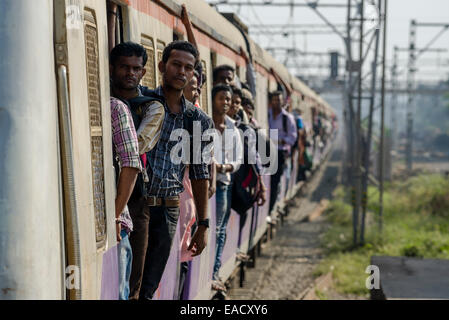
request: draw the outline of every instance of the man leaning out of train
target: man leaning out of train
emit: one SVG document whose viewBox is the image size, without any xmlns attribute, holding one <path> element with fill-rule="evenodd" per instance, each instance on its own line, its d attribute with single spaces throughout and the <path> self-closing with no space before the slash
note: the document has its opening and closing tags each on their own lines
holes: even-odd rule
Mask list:
<svg viewBox="0 0 449 320">
<path fill-rule="evenodd" d="M 221 145 L 215 148 L 215 155 L 217 162 L 216 212 L 216 247 L 212 288 L 216 290 L 224 291 L 224 286 L 219 276 L 222 254 L 226 239 L 226 228 L 231 212 L 232 190 L 232 183 L 231 174 L 237 171 L 243 161 L 243 148 L 239 132 L 234 121 L 226 115 L 231 105 L 232 97 L 232 91 L 231 87 L 223 84 L 219 84 L 214 87 L 212 91 L 213 113 L 213 119 L 216 129 L 221 135 Z"/>
<path fill-rule="evenodd" d="M 182 178 L 187 164 L 173 161 L 171 157 L 172 149 L 177 146 L 178 141 L 171 141 L 171 133 L 179 129 L 184 129 L 189 119 L 194 122 L 200 123 L 201 129 L 201 134 L 208 129 L 212 128 L 213 124 L 199 108 L 195 108 L 190 102 L 186 101 L 183 95 L 183 90 L 193 75 L 195 66 L 198 62 L 198 52 L 190 43 L 183 41 L 176 41 L 169 44 L 164 50 L 162 60 L 158 66 L 163 78 L 162 85 L 153 91 L 146 88 L 140 88 L 143 95 L 154 98 L 154 104 L 163 104 L 164 114 L 160 135 L 153 149 L 146 154 L 149 168 L 147 172 L 149 181 L 146 189 L 145 206 L 149 208 L 148 240 L 141 288 L 138 296 L 132 298 L 151 299 L 158 287 L 168 259 L 176 229 L 179 213 L 179 195 L 183 190 Z M 200 254 L 206 246 L 208 222 L 207 216 L 209 171 L 207 162 L 202 162 L 190 164 L 189 176 L 191 180 L 198 220 L 198 227 L 188 248 L 196 256 Z M 141 127 L 152 121 L 150 113 L 143 113 L 143 117 L 137 133 L 141 132 Z M 202 141 L 199 150 L 201 154 L 208 142 Z"/>
<path fill-rule="evenodd" d="M 284 97 L 282 91 L 276 91 L 269 94 L 269 102 L 270 106 L 268 114 L 269 125 L 270 129 L 274 129 L 278 131 L 278 139 L 277 144 L 278 154 L 278 165 L 277 172 L 271 177 L 270 188 L 270 202 L 269 209 L 270 215 L 279 194 L 279 189 L 281 177 L 283 173 L 291 153 L 291 149 L 297 138 L 297 128 L 293 116 L 283 108 Z"/>
<path fill-rule="evenodd" d="M 145 188 L 146 166 L 146 152 L 152 148 L 159 137 L 160 127 L 162 123 L 164 114 L 164 110 L 162 105 L 146 105 L 135 108 L 133 102 L 143 97 L 140 89 L 139 84 L 146 71 L 145 66 L 148 59 L 146 51 L 141 45 L 131 42 L 118 44 L 111 52 L 110 57 L 111 95 L 119 99 L 128 105 L 136 128 L 139 128 L 142 119 L 141 114 L 146 113 L 151 114 L 151 120 L 147 125 L 144 130 L 137 130 L 139 159 L 141 164 L 144 169 L 137 179 L 136 185 L 132 193 L 128 203 L 128 207 L 133 224 L 133 231 L 129 238 L 133 254 L 131 273 L 129 279 L 129 298 L 133 300 L 140 289 L 145 260 L 145 256 L 148 240 L 149 210 L 145 203 L 144 198 L 146 195 Z M 146 138 L 151 135 L 151 139 Z"/>
<path fill-rule="evenodd" d="M 127 207 L 127 203 L 133 190 L 136 180 L 138 174 L 142 169 L 139 157 L 139 151 L 137 138 L 131 113 L 126 104 L 118 99 L 111 97 L 110 103 L 111 111 L 114 164 L 116 171 L 117 193 L 115 201 L 117 234 L 118 248 L 119 290 L 119 300 L 128 300 L 129 290 L 129 279 L 131 270 L 132 258 L 132 251 L 129 239 L 129 234 L 133 229 L 133 224 Z"/>
</svg>

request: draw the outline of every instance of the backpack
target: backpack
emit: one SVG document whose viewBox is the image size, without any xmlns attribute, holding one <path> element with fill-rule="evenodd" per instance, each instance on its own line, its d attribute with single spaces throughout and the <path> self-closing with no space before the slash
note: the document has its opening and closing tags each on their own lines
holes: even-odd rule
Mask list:
<svg viewBox="0 0 449 320">
<path fill-rule="evenodd" d="M 127 101 L 122 101 L 129 106 L 133 118 L 134 124 L 136 129 L 139 128 L 143 115 L 140 108 L 143 105 L 155 101 L 159 102 L 163 105 L 165 105 L 165 98 L 157 94 L 156 92 L 145 87 L 140 88 L 144 96 L 136 97 Z M 141 162 L 142 166 L 145 170 L 138 175 L 133 192 L 130 198 L 141 199 L 139 198 L 147 196 L 147 189 L 148 177 L 151 173 L 151 168 L 147 159 L 149 159 L 151 150 L 144 155 L 141 155 Z M 190 102 L 186 101 L 186 107 L 183 119 L 184 120 L 183 127 L 189 132 L 190 140 L 190 163 L 193 163 L 194 156 L 194 152 L 198 152 L 198 150 L 193 150 L 193 122 L 197 119 L 199 114 L 204 112 L 198 108 L 194 107 Z M 210 127 L 213 127 L 213 122 L 209 117 L 209 123 Z M 199 148 L 199 152 L 202 152 L 201 148 Z"/>
<path fill-rule="evenodd" d="M 233 175 L 232 196 L 231 208 L 240 215 L 246 217 L 247 211 L 255 204 L 257 194 L 260 188 L 260 174 L 255 164 L 248 164 L 249 152 L 248 138 L 244 137 L 243 141 L 244 161 L 239 168 Z M 254 130 L 248 125 L 242 123 L 237 127 L 244 132 L 247 130 Z"/>
</svg>

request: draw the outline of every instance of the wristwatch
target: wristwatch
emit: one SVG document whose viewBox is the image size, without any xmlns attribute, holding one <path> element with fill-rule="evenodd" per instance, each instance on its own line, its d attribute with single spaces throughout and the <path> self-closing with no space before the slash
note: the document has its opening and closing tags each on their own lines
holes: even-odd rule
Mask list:
<svg viewBox="0 0 449 320">
<path fill-rule="evenodd" d="M 198 226 L 202 226 L 200 225 L 207 227 L 205 228 L 209 228 L 209 219 L 205 219 L 203 220 L 199 220 L 198 222 Z"/>
</svg>

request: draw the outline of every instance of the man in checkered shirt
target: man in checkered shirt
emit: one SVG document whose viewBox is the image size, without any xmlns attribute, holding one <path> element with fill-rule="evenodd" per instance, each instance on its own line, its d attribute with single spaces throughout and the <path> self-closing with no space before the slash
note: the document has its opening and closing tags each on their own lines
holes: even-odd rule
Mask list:
<svg viewBox="0 0 449 320">
<path fill-rule="evenodd" d="M 119 83 L 128 90 L 122 90 L 121 98 L 129 99 L 141 94 L 145 95 L 158 96 L 159 100 L 149 104 L 147 108 L 157 110 L 162 105 L 164 113 L 158 140 L 154 147 L 149 151 L 147 159 L 149 165 L 148 176 L 147 195 L 139 200 L 140 204 L 130 208 L 133 221 L 141 219 L 149 210 L 148 237 L 146 250 L 139 250 L 140 259 L 144 256 L 144 269 L 140 284 L 137 278 L 136 288 L 131 288 L 130 299 L 151 299 L 158 287 L 170 253 L 172 243 L 176 230 L 179 213 L 179 195 L 183 190 L 183 180 L 186 164 L 172 161 L 171 152 L 179 142 L 170 140 L 171 133 L 178 129 L 184 129 L 187 108 L 195 121 L 199 122 L 201 127 L 201 134 L 213 127 L 213 123 L 202 110 L 193 107 L 183 96 L 183 90 L 194 73 L 194 69 L 198 61 L 198 51 L 190 43 L 183 41 L 177 41 L 168 45 L 164 50 L 162 60 L 159 64 L 159 69 L 163 76 L 163 85 L 154 91 L 137 86 L 144 74 L 144 65 L 142 57 L 133 56 L 129 57 L 120 57 L 120 65 L 126 62 L 122 76 L 112 73 L 113 85 Z M 208 221 L 207 216 L 209 175 L 208 164 L 202 161 L 198 164 L 194 163 L 190 165 L 189 175 L 191 180 L 197 214 L 198 228 L 193 236 L 189 248 L 194 256 L 200 255 L 207 243 L 207 235 Z M 154 118 L 150 116 L 151 112 L 145 112 L 137 132 L 140 141 L 154 141 L 153 137 L 148 137 L 145 132 L 151 132 L 155 125 Z M 201 142 L 201 152 L 206 146 L 207 142 Z M 133 67 L 132 61 L 135 57 L 136 63 Z M 134 235 L 131 234 L 131 245 Z M 143 71 L 139 69 L 139 62 Z M 134 281 L 132 275 L 130 283 Z M 115 92 L 119 89 L 114 87 Z"/>
</svg>

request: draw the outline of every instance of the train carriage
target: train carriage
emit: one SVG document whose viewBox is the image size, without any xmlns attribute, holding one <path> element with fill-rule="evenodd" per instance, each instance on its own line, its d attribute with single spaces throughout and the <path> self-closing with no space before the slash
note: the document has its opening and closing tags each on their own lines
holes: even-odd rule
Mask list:
<svg viewBox="0 0 449 320">
<path fill-rule="evenodd" d="M 142 44 L 148 52 L 147 73 L 142 82 L 150 88 L 161 84 L 161 76 L 157 69 L 164 46 L 176 39 L 187 39 L 180 19 L 181 3 L 187 3 L 207 80 L 201 99 L 202 107 L 211 115 L 212 70 L 215 66 L 226 63 L 235 66 L 239 76 L 245 80 L 245 62 L 239 53 L 240 47 L 251 51 L 257 76 L 256 119 L 267 128 L 267 92 L 276 89 L 276 81 L 269 71 L 272 67 L 294 90 L 293 105 L 303 110 L 306 122 L 311 123 L 311 106 L 322 105 L 330 109 L 321 98 L 255 43 L 236 26 L 202 0 L 171 1 L 125 0 L 3 0 L 0 13 L 1 70 L 2 76 L 0 88 L 0 148 L 3 152 L 0 165 L 0 299 L 118 299 L 117 255 L 114 218 L 115 180 L 113 166 L 109 98 L 109 70 L 108 51 L 113 42 L 132 41 Z M 250 210 L 240 232 L 240 216 L 233 212 L 227 231 L 232 235 L 225 248 L 222 275 L 227 278 L 236 267 L 235 254 L 238 248 L 246 253 L 254 248 L 267 229 L 268 205 Z M 201 256 L 194 259 L 189 272 L 185 297 L 191 299 L 209 299 L 211 294 L 210 287 L 215 231 L 212 227 L 209 233 L 209 246 Z M 179 246 L 175 242 L 156 299 L 172 299 L 176 297 L 179 256 Z M 209 204 L 210 216 L 214 216 L 215 203 L 213 197 Z M 112 2 L 119 6 L 113 16 L 109 9 Z M 269 187 L 269 177 L 265 176 L 265 183 Z"/>
</svg>

